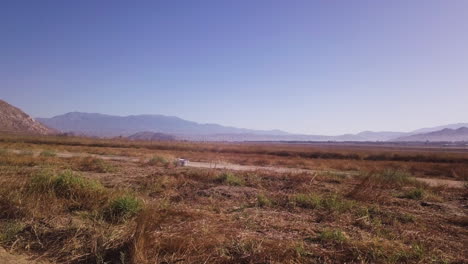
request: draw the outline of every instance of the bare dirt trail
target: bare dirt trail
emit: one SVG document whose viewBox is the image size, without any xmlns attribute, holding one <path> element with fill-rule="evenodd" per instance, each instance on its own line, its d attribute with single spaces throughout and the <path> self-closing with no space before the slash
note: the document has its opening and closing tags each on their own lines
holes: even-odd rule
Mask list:
<svg viewBox="0 0 468 264">
<path fill-rule="evenodd" d="M 124 156 L 105 155 L 97 154 L 86 153 L 70 152 L 54 152 L 55 156 L 58 157 L 62 158 L 83 157 L 94 157 L 106 160 L 124 161 L 137 162 L 141 160 L 139 158 L 135 158 Z M 8 150 L 11 152 L 18 154 L 28 153 L 28 151 L 20 150 Z M 32 155 L 35 156 L 39 156 L 41 152 L 42 151 L 32 151 Z"/>
<path fill-rule="evenodd" d="M 356 171 L 315 170 L 307 169 L 293 168 L 281 167 L 261 166 L 247 165 L 243 165 L 224 163 L 218 163 L 196 162 L 190 162 L 185 166 L 191 167 L 202 168 L 221 169 L 225 169 L 241 171 L 246 171 L 265 170 L 283 173 L 311 173 L 322 172 L 331 173 L 337 175 L 347 175 L 351 176 L 360 174 Z M 439 186 L 446 186 L 450 188 L 464 188 L 465 184 L 463 181 L 450 180 L 446 179 L 424 178 L 416 178 L 417 180 L 425 183 L 429 185 L 434 187 Z"/>
<path fill-rule="evenodd" d="M 187 167 L 217 169 L 224 169 L 240 171 L 252 171 L 261 170 L 272 171 L 282 173 L 319 173 L 317 172 L 326 173 L 332 173 L 336 175 L 344 175 L 349 176 L 358 175 L 359 171 L 346 171 L 324 170 L 316 170 L 296 168 L 280 167 L 266 166 L 244 165 L 228 163 L 210 162 L 194 162 L 190 161 L 186 166 Z M 62 158 L 81 157 L 85 157 L 90 156 L 106 160 L 137 162 L 141 161 L 141 159 L 132 157 L 83 153 L 69 152 L 57 152 L 55 155 Z M 446 186 L 450 188 L 465 188 L 465 182 L 455 180 L 432 178 L 415 178 L 418 180 L 434 187 L 439 186 Z M 24 150 L 9 150 L 12 152 L 18 154 L 24 153 Z M 40 155 L 40 151 L 36 151 L 32 154 L 36 156 Z"/>
<path fill-rule="evenodd" d="M 202 168 L 219 169 L 223 169 L 241 171 L 252 171 L 261 170 L 272 171 L 282 173 L 326 173 L 324 172 L 332 173 L 336 175 L 355 175 L 359 173 L 355 171 L 346 171 L 324 170 L 317 170 L 296 168 L 282 167 L 264 166 L 248 165 L 244 165 L 228 163 L 221 163 L 199 162 L 190 162 L 185 166 L 189 167 Z"/>
</svg>

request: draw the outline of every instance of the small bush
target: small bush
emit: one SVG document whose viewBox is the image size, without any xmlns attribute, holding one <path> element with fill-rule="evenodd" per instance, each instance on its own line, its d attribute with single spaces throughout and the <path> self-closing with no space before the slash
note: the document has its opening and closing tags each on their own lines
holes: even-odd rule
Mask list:
<svg viewBox="0 0 468 264">
<path fill-rule="evenodd" d="M 335 229 L 325 229 L 318 235 L 317 240 L 325 242 L 330 242 L 341 243 L 347 240 L 346 236 L 345 236 L 341 230 Z"/>
<path fill-rule="evenodd" d="M 418 243 L 413 243 L 409 249 L 401 250 L 393 253 L 389 258 L 392 263 L 416 263 L 421 260 L 423 259 L 426 254 L 426 250 L 424 246 Z"/>
<path fill-rule="evenodd" d="M 401 170 L 387 169 L 381 172 L 370 174 L 363 174 L 360 183 L 355 186 L 346 196 L 355 200 L 364 201 L 373 201 L 381 203 L 387 202 L 385 190 L 388 189 L 400 189 L 404 186 L 415 186 L 419 188 L 424 188 L 425 184 L 418 181 L 408 173 Z"/>
<path fill-rule="evenodd" d="M 245 180 L 231 173 L 225 172 L 227 173 L 222 173 L 222 174 L 218 176 L 218 180 L 223 183 L 228 185 L 235 186 L 241 186 L 245 185 Z"/>
<path fill-rule="evenodd" d="M 383 184 L 386 184 L 400 186 L 406 185 L 410 183 L 414 182 L 414 178 L 407 172 L 402 170 L 387 169 L 383 171 L 383 172 L 375 174 L 372 176 L 376 179 L 375 180 Z"/>
<path fill-rule="evenodd" d="M 413 215 L 406 213 L 404 213 L 398 216 L 398 220 L 402 223 L 411 223 L 415 222 L 416 219 L 415 218 Z"/>
<path fill-rule="evenodd" d="M 56 153 L 52 151 L 49 151 L 45 150 L 47 151 L 42 151 L 39 155 L 39 156 L 44 157 L 54 157 L 58 155 Z"/>
<path fill-rule="evenodd" d="M 24 224 L 16 222 L 7 222 L 1 225 L 0 226 L 0 243 L 10 243 L 14 241 L 17 234 L 21 232 L 24 228 Z"/>
<path fill-rule="evenodd" d="M 272 206 L 273 203 L 270 198 L 269 198 L 263 194 L 258 194 L 257 197 L 257 206 L 262 207 L 268 207 Z"/>
<path fill-rule="evenodd" d="M 60 173 L 58 175 L 50 171 L 43 171 L 32 177 L 27 189 L 29 194 L 46 195 L 52 195 L 59 198 L 63 198 L 71 201 L 70 208 L 92 208 L 102 203 L 106 198 L 106 189 L 99 182 L 85 178 L 68 170 Z"/>
<path fill-rule="evenodd" d="M 42 170 L 36 174 L 31 178 L 27 188 L 30 193 L 44 193 L 53 191 L 53 182 L 56 177 L 56 176 L 53 171 L 47 170 Z"/>
<path fill-rule="evenodd" d="M 412 215 L 407 213 L 401 213 L 395 212 L 388 210 L 383 210 L 376 206 L 371 206 L 369 207 L 362 207 L 355 211 L 355 213 L 359 218 L 364 219 L 377 228 L 381 227 L 383 225 L 394 225 L 398 223 L 402 223 L 404 224 L 416 222 L 416 218 Z"/>
<path fill-rule="evenodd" d="M 316 209 L 325 209 L 330 211 L 343 212 L 347 211 L 355 206 L 355 203 L 352 201 L 344 199 L 340 196 L 336 195 L 321 196 L 313 193 L 307 194 L 298 194 L 292 197 L 292 201 L 295 205 L 303 208 Z"/>
<path fill-rule="evenodd" d="M 96 193 L 104 191 L 102 184 L 94 180 L 87 179 L 75 174 L 70 171 L 64 171 L 57 176 L 53 181 L 53 187 L 55 192 L 60 196 L 68 198 L 75 198 L 87 196 L 91 196 Z"/>
<path fill-rule="evenodd" d="M 113 222 L 122 222 L 136 215 L 143 207 L 141 200 L 133 196 L 129 195 L 118 197 L 111 202 L 106 210 L 106 218 Z"/>
<path fill-rule="evenodd" d="M 147 165 L 154 166 L 165 166 L 169 164 L 169 161 L 163 157 L 161 156 L 153 156 L 147 163 Z"/>
<path fill-rule="evenodd" d="M 84 157 L 86 158 L 82 158 L 78 165 L 78 170 L 83 171 L 90 171 L 94 172 L 103 173 L 114 172 L 115 168 L 110 164 L 101 159 L 92 157 Z"/>
<path fill-rule="evenodd" d="M 418 200 L 422 199 L 425 195 L 425 194 L 424 190 L 420 188 L 415 188 L 417 189 L 410 190 L 406 192 L 402 195 L 401 194 L 400 198 L 405 198 L 409 199 Z"/>
<path fill-rule="evenodd" d="M 304 208 L 314 209 L 315 208 L 319 207 L 321 200 L 320 196 L 319 196 L 315 194 L 296 194 L 292 199 L 293 203 L 297 206 Z"/>
</svg>

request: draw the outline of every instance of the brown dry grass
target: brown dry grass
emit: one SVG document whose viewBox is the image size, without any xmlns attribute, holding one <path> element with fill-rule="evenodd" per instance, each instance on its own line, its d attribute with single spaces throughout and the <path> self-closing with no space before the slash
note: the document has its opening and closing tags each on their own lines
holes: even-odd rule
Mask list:
<svg viewBox="0 0 468 264">
<path fill-rule="evenodd" d="M 17 138 L 9 137 L 0 142 L 0 148 L 41 151 L 91 153 L 126 155 L 143 159 L 141 163 L 126 161 L 97 161 L 93 158 L 63 158 L 51 155 L 14 154 L 10 152 L 0 152 L 0 245 L 13 252 L 62 263 L 464 263 L 468 260 L 466 223 L 467 189 L 434 188 L 414 181 L 413 176 L 421 176 L 463 178 L 466 164 L 461 160 L 467 155 L 421 150 L 422 154 L 392 149 L 345 149 L 304 146 L 186 143 L 182 142 L 153 144 L 134 142 L 73 138 Z M 360 171 L 358 175 L 326 173 L 280 173 L 268 171 L 242 172 L 174 167 L 164 162 L 178 156 L 201 160 L 221 160 L 254 164 Z M 403 153 L 411 157 L 410 161 L 396 159 L 393 153 Z M 383 152 L 386 160 L 370 160 L 366 158 Z M 102 170 L 102 164 L 114 169 L 108 171 Z M 168 160 L 158 158 L 151 162 L 147 162 L 153 157 L 163 157 Z M 454 158 L 455 163 L 447 162 L 446 158 Z M 307 158 L 300 153 L 312 153 Z M 426 156 L 417 160 L 417 155 Z"/>
</svg>

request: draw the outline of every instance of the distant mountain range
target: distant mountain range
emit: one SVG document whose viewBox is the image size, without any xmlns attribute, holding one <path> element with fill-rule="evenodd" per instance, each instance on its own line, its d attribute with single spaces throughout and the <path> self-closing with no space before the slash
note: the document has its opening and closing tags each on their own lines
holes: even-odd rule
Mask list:
<svg viewBox="0 0 468 264">
<path fill-rule="evenodd" d="M 426 141 L 425 136 L 417 135 L 445 129 L 457 129 L 463 127 L 468 127 L 468 123 L 461 123 L 420 129 L 409 132 L 398 132 L 386 131 L 380 132 L 366 131 L 356 134 L 348 134 L 335 136 L 294 134 L 278 130 L 256 130 L 232 127 L 215 124 L 202 124 L 172 116 L 156 115 L 145 115 L 117 116 L 92 113 L 73 112 L 49 118 L 36 118 L 42 123 L 61 132 L 70 132 L 81 135 L 104 137 L 112 137 L 121 136 L 141 140 L 159 140 L 167 135 L 179 140 L 212 141 L 413 141 Z M 439 138 L 443 141 L 463 141 L 463 137 L 454 136 L 451 140 L 449 135 L 445 137 L 428 137 L 431 142 Z"/>
<path fill-rule="evenodd" d="M 102 114 L 73 112 L 49 118 L 39 118 L 35 120 L 19 109 L 0 99 L 0 132 L 11 132 L 48 135 L 46 134 L 69 133 L 79 135 L 101 137 L 126 137 L 132 140 L 182 140 L 205 141 L 399 141 L 403 142 L 416 141 L 468 141 L 468 123 L 460 123 L 421 129 L 409 132 L 398 132 L 386 131 L 380 132 L 366 131 L 356 134 L 348 134 L 335 136 L 294 134 L 278 130 L 256 130 L 232 127 L 215 124 L 202 124 L 172 116 L 156 115 L 115 116 Z"/>
<path fill-rule="evenodd" d="M 27 114 L 18 108 L 15 107 L 0 99 L 0 132 L 10 132 L 28 134 L 39 134 L 44 135 L 56 133 L 57 131 L 51 129 L 36 121 Z"/>
<path fill-rule="evenodd" d="M 395 141 L 411 141 L 409 142 L 426 141 L 438 142 L 449 141 L 453 142 L 456 141 L 468 141 L 468 125 L 467 127 L 463 127 L 455 129 L 447 128 L 440 130 L 432 132 L 415 134 L 415 135 L 406 136 L 395 139 Z"/>
<path fill-rule="evenodd" d="M 169 141 L 176 140 L 176 136 L 175 138 L 173 135 L 155 132 L 151 132 L 145 131 L 147 132 L 139 132 L 127 137 L 128 139 L 132 140 L 136 140 L 155 141 Z"/>
<path fill-rule="evenodd" d="M 114 116 L 95 113 L 91 113 L 72 112 L 66 114 L 57 116 L 50 118 L 37 118 L 37 120 L 46 125 L 54 128 L 63 132 L 72 132 L 78 134 L 93 136 L 104 137 L 129 136 L 136 133 L 145 131 L 162 133 L 176 135 L 180 137 L 191 135 L 204 136 L 218 134 L 244 134 L 263 135 L 267 136 L 274 135 L 289 135 L 288 133 L 278 130 L 254 130 L 223 126 L 216 124 L 202 124 L 182 119 L 175 116 L 153 115 Z"/>
</svg>

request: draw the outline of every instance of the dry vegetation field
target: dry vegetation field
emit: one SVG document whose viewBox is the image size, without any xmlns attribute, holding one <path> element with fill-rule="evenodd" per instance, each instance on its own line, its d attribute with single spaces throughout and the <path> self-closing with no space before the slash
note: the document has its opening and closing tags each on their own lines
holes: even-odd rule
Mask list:
<svg viewBox="0 0 468 264">
<path fill-rule="evenodd" d="M 0 139 L 0 245 L 12 256 L 25 257 L 32 263 L 312 263 L 468 263 L 468 184 L 468 152 L 464 150 L 418 148 L 366 147 L 335 145 L 248 144 L 169 142 L 142 142 L 64 137 L 38 137 L 2 135 Z M 175 166 L 174 161 L 179 156 L 193 161 L 218 162 L 260 166 L 257 171 L 239 171 Z M 460 187 L 430 186 L 416 178 L 447 179 L 464 183 Z M 262 166 L 310 169 L 314 172 L 286 173 L 262 170 Z"/>
</svg>

